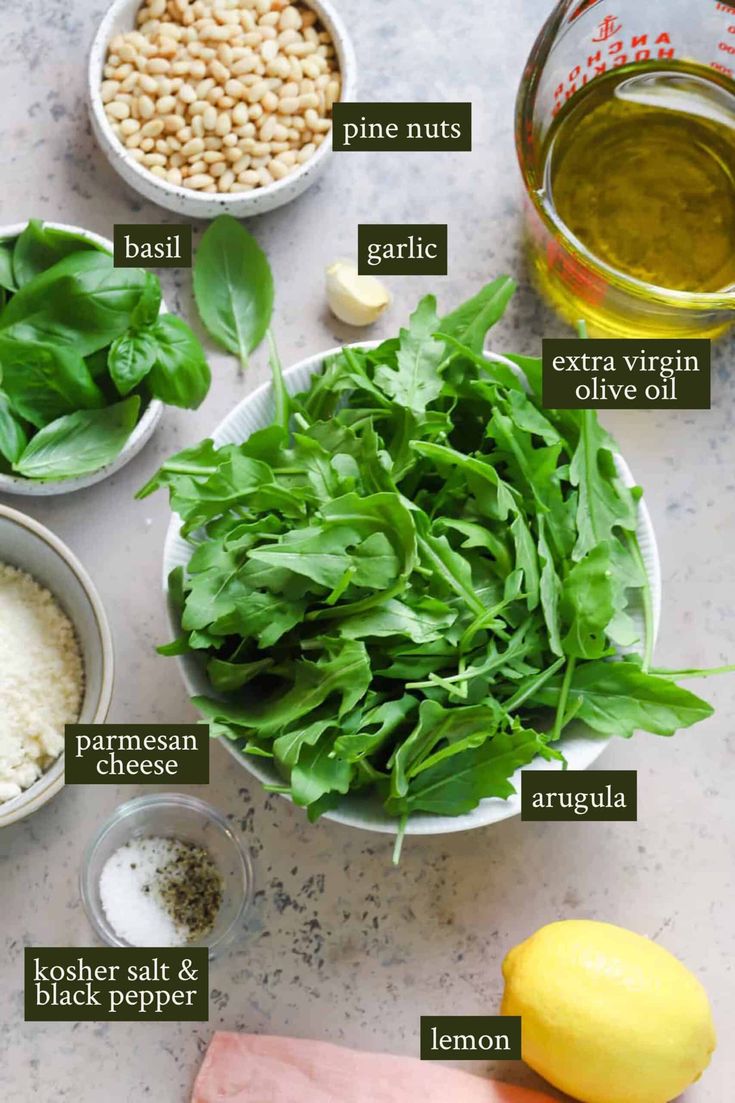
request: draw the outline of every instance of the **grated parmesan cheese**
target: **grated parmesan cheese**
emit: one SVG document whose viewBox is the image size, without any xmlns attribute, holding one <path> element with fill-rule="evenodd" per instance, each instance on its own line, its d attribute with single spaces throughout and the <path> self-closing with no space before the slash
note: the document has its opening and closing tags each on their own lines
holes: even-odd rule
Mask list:
<svg viewBox="0 0 735 1103">
<path fill-rule="evenodd" d="M 84 681 L 83 662 L 73 626 L 50 592 L 25 573 L 13 567 L 0 563 L 0 803 L 12 799 L 35 782 L 60 754 L 64 745 L 64 724 L 76 722 L 80 714 Z"/>
</svg>

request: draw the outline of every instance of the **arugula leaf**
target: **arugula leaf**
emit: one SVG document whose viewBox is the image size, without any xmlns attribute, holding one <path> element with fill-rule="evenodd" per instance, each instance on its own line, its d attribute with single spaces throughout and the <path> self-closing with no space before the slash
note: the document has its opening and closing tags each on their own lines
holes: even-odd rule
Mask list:
<svg viewBox="0 0 735 1103">
<path fill-rule="evenodd" d="M 251 559 L 275 566 L 280 566 L 311 579 L 330 590 L 334 590 L 343 583 L 360 587 L 385 589 L 398 577 L 400 565 L 388 539 L 383 533 L 374 533 L 363 539 L 360 530 L 337 524 L 325 525 L 288 534 L 276 544 L 256 549 L 251 552 Z"/>
<path fill-rule="evenodd" d="M 428 405 L 438 397 L 442 388 L 442 381 L 439 370 L 444 354 L 444 344 L 433 337 L 439 327 L 435 297 L 430 295 L 422 299 L 410 320 L 409 328 L 401 330 L 396 370 L 382 363 L 375 372 L 375 384 L 398 404 L 417 416 L 423 415 Z"/>
<path fill-rule="evenodd" d="M 460 754 L 444 757 L 412 779 L 405 796 L 389 798 L 385 805 L 388 812 L 400 816 L 420 811 L 443 815 L 461 815 L 477 807 L 481 800 L 491 797 L 506 799 L 516 791 L 509 779 L 518 768 L 528 765 L 534 758 L 545 753 L 545 745 L 537 733 L 520 729 L 510 734 L 498 733 L 478 746 L 465 746 Z"/>
<path fill-rule="evenodd" d="M 628 609 L 629 594 L 638 589 L 651 624 L 651 599 L 636 537 L 639 490 L 627 490 L 616 473 L 613 443 L 592 412 L 541 409 L 539 361 L 515 356 L 535 392 L 529 395 L 509 365 L 484 359 L 485 329 L 502 314 L 513 285 L 501 278 L 439 323 L 433 297 L 424 298 L 401 335 L 370 350 L 349 348 L 329 358 L 302 395 L 287 396 L 274 344 L 270 349 L 276 411 L 273 423 L 242 442 L 217 448 L 208 440 L 171 458 L 138 495 L 165 486 L 193 550 L 181 587 L 181 635 L 165 649 L 172 654 L 196 651 L 205 660 L 212 688 L 227 699 L 200 698 L 195 702 L 216 733 L 236 741 L 242 752 L 272 759 L 272 791 L 289 794 L 314 820 L 354 793 L 380 800 L 401 833 L 414 812 L 459 816 L 485 798 L 507 799 L 513 792 L 513 773 L 538 757 L 564 759 L 555 746 L 575 716 L 597 733 L 630 735 L 637 726 L 666 736 L 711 714 L 709 705 L 677 686 L 675 674 L 648 671 L 652 638 L 648 630 L 640 657 L 615 658 L 616 644 L 633 642 L 638 629 Z"/>
<path fill-rule="evenodd" d="M 227 662 L 213 657 L 207 662 L 207 674 L 214 689 L 220 692 L 231 692 L 241 688 L 258 676 L 272 667 L 273 660 L 268 658 L 246 663 Z"/>
<path fill-rule="evenodd" d="M 392 598 L 379 605 L 341 620 L 338 629 L 340 636 L 351 639 L 400 635 L 420 644 L 440 639 L 444 631 L 452 625 L 458 616 L 457 612 L 444 602 L 428 596 L 424 596 L 411 602 Z"/>
<path fill-rule="evenodd" d="M 396 798 L 405 798 L 409 788 L 409 780 L 437 745 L 445 740 L 450 744 L 478 735 L 483 743 L 497 732 L 500 711 L 494 704 L 446 709 L 433 700 L 426 700 L 420 705 L 418 723 L 409 736 L 405 739 L 392 758 L 391 795 Z"/>
<path fill-rule="evenodd" d="M 195 301 L 204 326 L 216 342 L 239 357 L 243 368 L 247 367 L 249 354 L 261 343 L 269 325 L 273 304 L 273 279 L 266 256 L 250 233 L 230 215 L 221 215 L 214 220 L 205 232 L 196 252 L 193 269 L 193 282 Z"/>
<path fill-rule="evenodd" d="M 490 328 L 499 321 L 516 289 L 517 283 L 508 277 L 500 277 L 483 287 L 474 297 L 443 318 L 437 327 L 443 335 L 450 336 L 465 345 L 473 352 L 479 354 L 483 352 L 486 335 Z"/>
<path fill-rule="evenodd" d="M 562 644 L 565 654 L 582 659 L 599 659 L 609 650 L 605 631 L 615 612 L 614 593 L 609 546 L 603 542 L 572 567 L 564 581 L 561 602 L 561 613 L 568 628 Z"/>
<path fill-rule="evenodd" d="M 236 706 L 197 697 L 194 702 L 205 714 L 217 720 L 234 723 L 258 733 L 261 738 L 281 733 L 302 716 L 307 715 L 334 695 L 340 698 L 337 716 L 344 716 L 366 694 L 371 678 L 369 659 L 363 643 L 355 641 L 343 641 L 332 653 L 314 661 L 302 659 L 293 663 L 289 688 L 274 699 L 249 706 Z"/>
<path fill-rule="evenodd" d="M 541 515 L 538 519 L 538 554 L 541 567 L 539 586 L 540 600 L 549 640 L 549 646 L 554 655 L 562 656 L 564 651 L 561 639 L 561 627 L 559 607 L 562 594 L 562 584 L 555 567 L 553 557 L 546 538 L 545 518 Z"/>
<path fill-rule="evenodd" d="M 689 691 L 664 677 L 645 673 L 634 663 L 626 661 L 611 662 L 590 662 L 578 666 L 571 681 L 569 696 L 581 702 L 576 716 L 596 731 L 609 736 L 616 735 L 628 738 L 640 729 L 664 736 L 673 735 L 678 729 L 688 727 L 710 717 L 714 711 L 710 705 Z M 554 707 L 559 700 L 560 687 L 556 682 L 542 688 L 533 698 L 540 704 Z"/>
<path fill-rule="evenodd" d="M 604 541 L 610 540 L 618 528 L 634 534 L 636 527 L 636 510 L 634 495 L 621 484 L 618 478 L 609 437 L 600 425 L 593 410 L 581 411 L 581 434 L 570 468 L 570 481 L 579 491 L 577 522 L 578 535 L 573 556 L 578 561 Z"/>
<path fill-rule="evenodd" d="M 296 804 L 305 807 L 313 805 L 327 794 L 335 792 L 345 795 L 349 790 L 355 766 L 332 755 L 332 740 L 326 735 L 314 746 L 306 745 L 291 773 L 291 795 Z"/>
</svg>

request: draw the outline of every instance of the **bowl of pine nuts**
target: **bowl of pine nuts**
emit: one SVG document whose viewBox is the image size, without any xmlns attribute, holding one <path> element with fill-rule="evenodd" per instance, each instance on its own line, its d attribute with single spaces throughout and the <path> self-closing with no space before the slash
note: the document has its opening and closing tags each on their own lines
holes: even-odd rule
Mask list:
<svg viewBox="0 0 735 1103">
<path fill-rule="evenodd" d="M 148 199 L 181 215 L 209 220 L 224 212 L 242 218 L 269 211 L 296 198 L 320 175 L 331 151 L 332 108 L 335 101 L 354 99 L 356 58 L 341 19 L 327 0 L 115 0 L 99 27 L 90 52 L 88 77 L 92 129 L 107 158 L 128 185 Z"/>
</svg>

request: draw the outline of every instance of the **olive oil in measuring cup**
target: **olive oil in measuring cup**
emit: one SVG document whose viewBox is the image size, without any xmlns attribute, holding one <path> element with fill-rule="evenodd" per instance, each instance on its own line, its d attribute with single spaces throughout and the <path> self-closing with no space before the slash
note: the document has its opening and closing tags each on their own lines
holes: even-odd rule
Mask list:
<svg viewBox="0 0 735 1103">
<path fill-rule="evenodd" d="M 706 67 L 687 62 L 626 66 L 597 77 L 563 106 L 548 132 L 543 151 L 543 188 L 537 197 L 552 223 L 562 229 L 579 261 L 593 260 L 606 290 L 596 295 L 594 284 L 581 282 L 576 295 L 574 278 L 563 287 L 564 302 L 559 302 L 559 282 L 547 255 L 536 265 L 543 288 L 568 317 L 576 312 L 609 332 L 623 332 L 624 320 L 605 318 L 605 302 L 614 301 L 615 284 L 621 279 L 638 281 L 655 301 L 658 289 L 695 295 L 735 292 L 735 83 Z"/>
</svg>

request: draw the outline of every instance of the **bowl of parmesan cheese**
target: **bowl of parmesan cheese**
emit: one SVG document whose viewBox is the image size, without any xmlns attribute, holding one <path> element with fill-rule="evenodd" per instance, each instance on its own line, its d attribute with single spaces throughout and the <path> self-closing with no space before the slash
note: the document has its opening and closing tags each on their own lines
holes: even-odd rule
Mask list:
<svg viewBox="0 0 735 1103">
<path fill-rule="evenodd" d="M 112 692 L 113 652 L 110 630 L 101 600 L 88 574 L 70 550 L 47 528 L 20 512 L 0 504 L 0 748 L 0 828 L 15 822 L 34 812 L 60 790 L 64 782 L 63 749 L 66 723 L 102 723 L 106 717 Z"/>
</svg>

